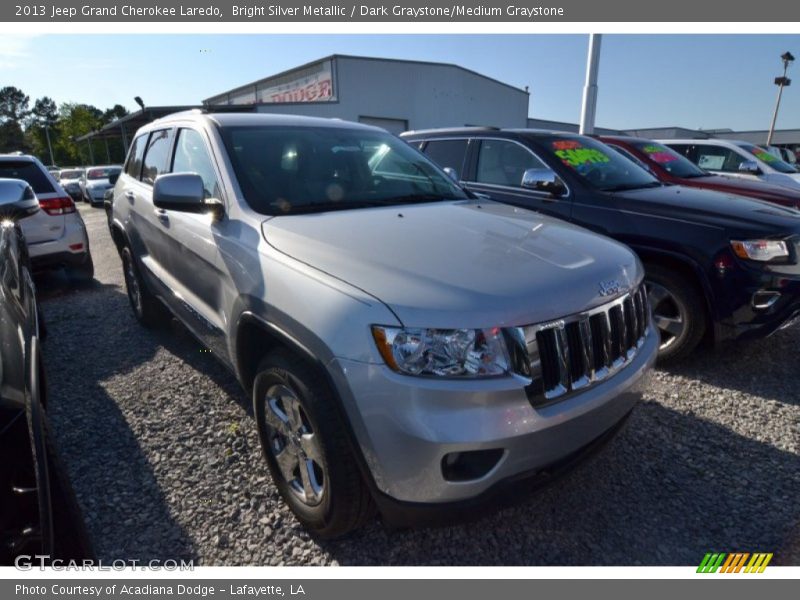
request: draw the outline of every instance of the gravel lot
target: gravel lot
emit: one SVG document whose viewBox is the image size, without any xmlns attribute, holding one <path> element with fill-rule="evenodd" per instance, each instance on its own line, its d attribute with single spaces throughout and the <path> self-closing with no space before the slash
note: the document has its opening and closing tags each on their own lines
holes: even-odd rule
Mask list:
<svg viewBox="0 0 800 600">
<path fill-rule="evenodd" d="M 650 394 L 635 411 L 627 427 L 603 452 L 539 494 L 522 498 L 516 505 L 459 526 L 388 532 L 377 521 L 345 541 L 319 543 L 309 537 L 279 500 L 261 456 L 249 402 L 233 377 L 176 324 L 164 333 L 145 330 L 134 321 L 124 290 L 120 261 L 106 229 L 104 211 L 82 206 L 97 270 L 94 285 L 75 290 L 61 274 L 44 275 L 37 280 L 50 336 L 44 348 L 51 395 L 50 410 L 57 445 L 68 470 L 99 558 L 192 559 L 203 565 L 474 565 L 697 565 L 706 551 L 775 551 L 777 563 L 800 564 L 797 539 L 800 516 L 800 378 L 796 373 L 800 331 L 797 326 L 765 340 L 696 356 L 689 364 L 656 372 Z"/>
</svg>

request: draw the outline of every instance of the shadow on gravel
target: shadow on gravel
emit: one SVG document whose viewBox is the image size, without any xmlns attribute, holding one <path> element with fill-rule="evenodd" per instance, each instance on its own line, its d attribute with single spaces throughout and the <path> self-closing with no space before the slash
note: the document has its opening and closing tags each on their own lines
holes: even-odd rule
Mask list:
<svg viewBox="0 0 800 600">
<path fill-rule="evenodd" d="M 800 456 L 740 436 L 721 426 L 647 402 L 637 407 L 627 427 L 603 451 L 563 479 L 535 495 L 519 498 L 516 506 L 490 514 L 478 522 L 457 526 L 390 533 L 376 524 L 346 540 L 324 544 L 324 548 L 342 565 L 697 565 L 707 551 L 778 551 L 800 516 Z"/>
<path fill-rule="evenodd" d="M 716 349 L 702 349 L 687 360 L 662 369 L 671 374 L 697 380 L 722 389 L 736 391 L 792 405 L 800 405 L 800 380 L 797 376 L 798 349 L 800 345 L 800 325 L 773 334 L 770 338 L 753 341 L 733 342 Z"/>
<path fill-rule="evenodd" d="M 163 344 L 159 336 L 148 332 L 143 335 L 140 327 L 130 314 L 127 297 L 110 285 L 96 283 L 94 287 L 103 289 L 103 294 L 84 294 L 79 290 L 52 297 L 41 303 L 48 329 L 48 340 L 44 347 L 44 357 L 50 393 L 49 410 L 58 449 L 62 455 L 85 517 L 90 538 L 98 557 L 106 562 L 117 559 L 162 560 L 196 560 L 189 535 L 171 516 L 169 506 L 155 478 L 153 468 L 140 447 L 137 438 L 113 399 L 105 391 L 104 382 L 115 376 L 129 373 L 152 358 Z M 59 283 L 45 279 L 45 283 L 59 290 Z"/>
</svg>

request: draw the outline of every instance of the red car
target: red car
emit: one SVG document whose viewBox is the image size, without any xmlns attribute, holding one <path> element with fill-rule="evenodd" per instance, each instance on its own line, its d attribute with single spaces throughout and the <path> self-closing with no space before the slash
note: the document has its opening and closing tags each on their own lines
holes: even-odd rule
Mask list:
<svg viewBox="0 0 800 600">
<path fill-rule="evenodd" d="M 785 206 L 800 208 L 800 192 L 789 188 L 757 181 L 716 175 L 705 171 L 680 154 L 665 145 L 647 139 L 622 136 L 598 136 L 599 140 L 619 151 L 625 156 L 642 166 L 662 182 L 716 191 L 750 197 Z"/>
</svg>

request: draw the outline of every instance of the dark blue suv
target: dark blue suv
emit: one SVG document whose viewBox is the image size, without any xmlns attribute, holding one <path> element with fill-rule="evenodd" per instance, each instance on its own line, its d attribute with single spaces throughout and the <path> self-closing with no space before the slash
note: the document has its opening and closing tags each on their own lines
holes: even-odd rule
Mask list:
<svg viewBox="0 0 800 600">
<path fill-rule="evenodd" d="M 468 191 L 567 220 L 621 241 L 636 251 L 645 266 L 649 300 L 661 335 L 660 360 L 679 358 L 691 352 L 705 337 L 717 342 L 740 338 L 765 336 L 794 322 L 800 315 L 800 211 L 742 197 L 662 183 L 631 161 L 595 139 L 575 134 L 533 130 L 501 130 L 490 128 L 465 128 L 409 132 L 401 136 L 457 178 Z"/>
</svg>

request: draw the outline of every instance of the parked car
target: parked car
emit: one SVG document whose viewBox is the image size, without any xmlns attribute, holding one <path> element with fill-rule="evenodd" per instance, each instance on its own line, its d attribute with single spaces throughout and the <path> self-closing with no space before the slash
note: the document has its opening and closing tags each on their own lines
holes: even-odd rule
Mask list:
<svg viewBox="0 0 800 600">
<path fill-rule="evenodd" d="M 658 141 L 674 149 L 703 169 L 722 175 L 762 181 L 795 189 L 800 188 L 800 173 L 792 166 L 760 147 L 747 142 L 716 139 L 676 139 Z"/>
<path fill-rule="evenodd" d="M 764 149 L 775 157 L 780 159 L 794 167 L 797 168 L 797 156 L 791 149 L 783 147 L 773 146 L 765 146 Z"/>
<path fill-rule="evenodd" d="M 797 257 L 800 240 L 800 212 L 751 199 L 681 186 L 665 185 L 629 159 L 593 138 L 549 131 L 477 129 L 466 128 L 408 133 L 402 136 L 442 166 L 456 173 L 467 189 L 515 206 L 533 209 L 594 230 L 633 247 L 644 264 L 650 304 L 661 335 L 660 354 L 662 361 L 687 356 L 708 334 L 714 342 L 767 335 L 793 322 L 800 312 L 800 262 Z"/>
<path fill-rule="evenodd" d="M 81 190 L 84 201 L 89 202 L 93 207 L 98 206 L 102 206 L 103 198 L 106 190 L 113 187 L 109 180 L 110 176 L 119 174 L 122 167 L 115 165 L 108 166 L 98 166 L 88 167 L 81 182 Z"/>
<path fill-rule="evenodd" d="M 70 169 L 63 169 L 59 171 L 58 180 L 59 183 L 74 201 L 78 201 L 82 200 L 82 192 L 80 183 L 85 174 L 85 170 L 78 168 L 72 168 Z"/>
<path fill-rule="evenodd" d="M 0 178 L 15 178 L 27 181 L 36 195 L 42 210 L 29 219 L 25 219 L 21 224 L 27 243 L 34 270 L 59 268 L 64 267 L 71 278 L 78 281 L 90 281 L 93 277 L 94 269 L 85 225 L 73 201 L 61 186 L 34 156 L 15 154 L 13 155 L 0 155 Z"/>
<path fill-rule="evenodd" d="M 528 211 L 470 197 L 424 156 L 384 130 L 337 120 L 262 114 L 205 114 L 191 111 L 160 119 L 138 131 L 113 196 L 113 236 L 120 250 L 128 295 L 136 318 L 148 327 L 159 323 L 165 306 L 229 367 L 251 396 L 265 458 L 278 489 L 301 523 L 322 537 L 345 534 L 370 516 L 373 499 L 388 521 L 434 508 L 440 514 L 495 493 L 511 479 L 555 469 L 614 431 L 639 398 L 658 345 L 646 304 L 641 263 L 627 247 L 581 228 Z"/>
<path fill-rule="evenodd" d="M 697 166 L 675 150 L 663 144 L 650 140 L 625 136 L 598 136 L 599 140 L 615 149 L 647 170 L 661 182 L 711 190 L 750 197 L 785 206 L 800 208 L 800 190 L 767 183 L 757 180 L 716 175 Z"/>
<path fill-rule="evenodd" d="M 44 330 L 39 316 L 27 247 L 20 223 L 35 216 L 41 210 L 35 195 L 27 181 L 0 178 L 0 341 L 0 431 L 0 565 L 12 565 L 16 556 L 23 555 L 50 563 L 52 559 L 75 560 L 93 557 L 83 524 L 70 484 L 49 439 L 46 412 L 47 393 L 41 355 L 41 342 Z"/>
</svg>

